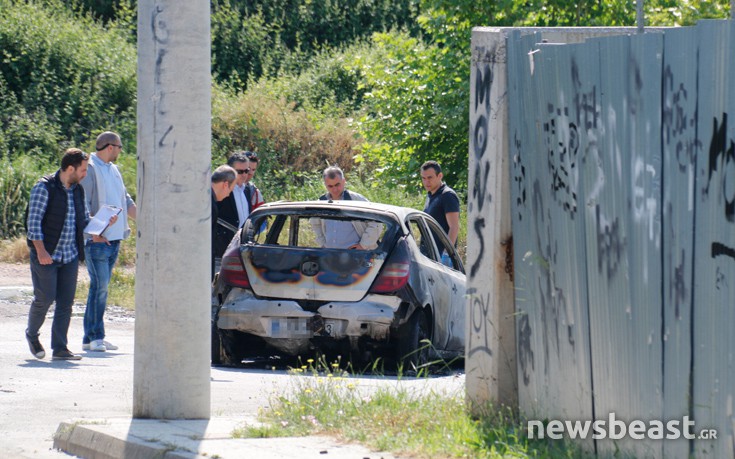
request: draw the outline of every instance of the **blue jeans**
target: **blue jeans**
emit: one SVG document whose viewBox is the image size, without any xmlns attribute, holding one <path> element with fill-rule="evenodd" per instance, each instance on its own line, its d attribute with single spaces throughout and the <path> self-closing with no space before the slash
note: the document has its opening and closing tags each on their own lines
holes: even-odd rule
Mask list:
<svg viewBox="0 0 735 459">
<path fill-rule="evenodd" d="M 109 245 L 103 242 L 95 243 L 88 241 L 84 247 L 87 268 L 90 278 L 90 286 L 84 318 L 84 331 L 83 344 L 104 339 L 105 333 L 103 319 L 107 301 L 109 284 L 113 268 L 116 262 L 119 253 L 120 241 L 109 241 Z"/>
<path fill-rule="evenodd" d="M 62 350 L 67 348 L 67 335 L 72 313 L 72 307 L 76 290 L 78 270 L 78 258 L 65 264 L 54 261 L 51 265 L 40 265 L 35 249 L 30 249 L 30 264 L 34 295 L 30 308 L 26 335 L 33 337 L 37 337 L 51 304 L 56 301 L 51 332 L 51 349 L 56 350 Z"/>
</svg>

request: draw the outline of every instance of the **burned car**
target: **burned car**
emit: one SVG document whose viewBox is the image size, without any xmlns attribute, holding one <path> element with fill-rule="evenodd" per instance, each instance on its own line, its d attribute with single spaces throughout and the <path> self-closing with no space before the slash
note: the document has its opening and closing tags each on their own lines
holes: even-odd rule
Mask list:
<svg viewBox="0 0 735 459">
<path fill-rule="evenodd" d="M 226 250 L 213 290 L 212 333 L 212 363 L 239 364 L 245 356 L 276 354 L 302 356 L 317 352 L 363 363 L 381 356 L 410 368 L 417 368 L 436 358 L 450 359 L 463 356 L 465 347 L 465 276 L 462 261 L 437 222 L 426 213 L 413 209 L 375 203 L 346 201 L 281 202 L 265 204 L 252 213 Z M 342 248 L 330 247 L 319 228 L 334 227 L 372 232 L 372 247 Z"/>
</svg>

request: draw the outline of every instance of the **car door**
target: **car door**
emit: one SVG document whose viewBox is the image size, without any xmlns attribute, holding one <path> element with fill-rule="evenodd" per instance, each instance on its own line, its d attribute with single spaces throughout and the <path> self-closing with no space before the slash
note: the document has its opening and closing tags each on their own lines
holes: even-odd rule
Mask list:
<svg viewBox="0 0 735 459">
<path fill-rule="evenodd" d="M 446 341 L 437 342 L 437 346 L 443 349 L 455 351 L 464 351 L 465 340 L 466 278 L 462 261 L 454 246 L 450 243 L 447 235 L 435 220 L 426 216 L 424 220 L 430 234 L 432 242 L 436 245 L 436 252 L 440 255 L 434 260 L 436 269 L 442 272 L 437 277 L 436 287 L 440 300 L 435 303 L 435 308 L 437 335 L 446 338 Z M 441 253 L 446 253 L 447 265 L 443 261 Z"/>
<path fill-rule="evenodd" d="M 465 284 L 461 261 L 456 255 L 456 251 L 452 252 L 459 270 L 442 265 L 440 255 L 432 233 L 432 229 L 438 229 L 443 234 L 442 230 L 433 220 L 429 220 L 420 213 L 409 215 L 406 221 L 412 236 L 418 247 L 417 266 L 420 270 L 421 288 L 425 289 L 431 305 L 434 317 L 433 342 L 437 349 L 461 351 L 464 349 L 464 302 Z M 436 226 L 429 227 L 429 222 Z M 444 235 L 445 243 L 448 244 Z"/>
</svg>

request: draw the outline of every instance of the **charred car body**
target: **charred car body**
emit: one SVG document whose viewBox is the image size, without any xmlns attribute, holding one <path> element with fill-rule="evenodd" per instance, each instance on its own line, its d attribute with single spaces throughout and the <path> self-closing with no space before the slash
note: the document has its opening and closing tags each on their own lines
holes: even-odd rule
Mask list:
<svg viewBox="0 0 735 459">
<path fill-rule="evenodd" d="M 247 355 L 265 355 L 272 351 L 293 356 L 319 351 L 327 354 L 334 353 L 362 362 L 381 355 L 417 368 L 435 357 L 450 358 L 463 356 L 465 347 L 465 277 L 462 262 L 440 226 L 430 216 L 417 210 L 375 203 L 350 201 L 271 202 L 254 211 L 232 241 L 225 254 L 213 289 L 212 336 L 212 363 L 238 364 Z M 316 238 L 315 228 L 326 225 L 346 225 L 374 232 L 377 246 L 366 250 L 322 247 L 323 238 Z M 449 256 L 451 267 L 441 263 L 444 250 Z"/>
</svg>

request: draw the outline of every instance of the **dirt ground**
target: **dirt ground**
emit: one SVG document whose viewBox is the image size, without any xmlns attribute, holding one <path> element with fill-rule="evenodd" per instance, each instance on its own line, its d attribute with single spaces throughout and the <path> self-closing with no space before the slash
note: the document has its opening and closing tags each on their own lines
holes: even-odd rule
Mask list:
<svg viewBox="0 0 735 459">
<path fill-rule="evenodd" d="M 32 287 L 32 283 L 29 265 L 20 263 L 0 263 L 0 291 L 8 291 L 8 287 Z M 32 297 L 32 291 L 29 289 L 22 289 L 27 292 L 24 296 L 12 298 L 11 300 L 5 301 L 0 300 L 0 317 L 6 317 L 8 312 L 8 308 L 13 309 L 20 305 L 22 306 L 23 314 L 27 314 L 27 306 L 30 302 Z M 105 316 L 106 318 L 114 320 L 129 320 L 133 319 L 135 315 L 133 311 L 114 305 L 108 305 Z M 73 306 L 73 315 L 83 315 L 86 305 L 76 302 Z M 79 281 L 89 281 L 89 277 L 85 266 L 81 265 L 79 271 Z M 4 299 L 7 295 L 0 295 Z M 15 290 L 10 288 L 11 291 Z"/>
<path fill-rule="evenodd" d="M 19 263 L 0 263 L 0 287 L 7 286 L 31 286 L 32 284 L 29 264 Z M 79 281 L 88 281 L 89 279 L 86 268 L 82 265 L 79 270 Z"/>
<path fill-rule="evenodd" d="M 31 281 L 30 268 L 29 264 L 20 264 L 0 263 L 0 286 L 21 286 L 32 285 Z"/>
</svg>

